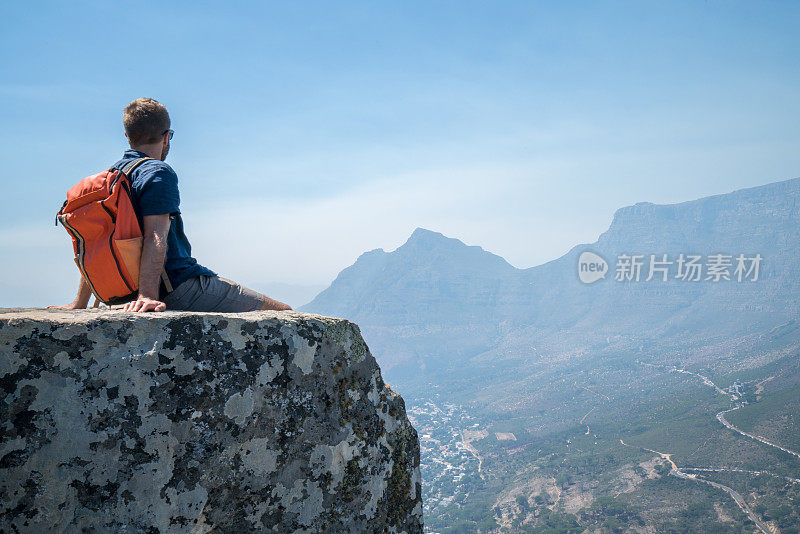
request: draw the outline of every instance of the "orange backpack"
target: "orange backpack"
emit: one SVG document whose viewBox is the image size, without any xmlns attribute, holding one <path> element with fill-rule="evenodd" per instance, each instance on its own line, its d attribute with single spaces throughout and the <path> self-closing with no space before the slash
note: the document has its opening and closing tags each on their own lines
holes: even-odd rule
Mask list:
<svg viewBox="0 0 800 534">
<path fill-rule="evenodd" d="M 96 299 L 108 305 L 120 304 L 137 299 L 141 253 L 143 240 L 142 228 L 133 203 L 129 178 L 134 169 L 143 162 L 151 158 L 139 158 L 118 169 L 112 168 L 81 180 L 67 192 L 67 198 L 56 217 L 56 226 L 60 221 L 72 238 L 76 264 Z"/>
</svg>

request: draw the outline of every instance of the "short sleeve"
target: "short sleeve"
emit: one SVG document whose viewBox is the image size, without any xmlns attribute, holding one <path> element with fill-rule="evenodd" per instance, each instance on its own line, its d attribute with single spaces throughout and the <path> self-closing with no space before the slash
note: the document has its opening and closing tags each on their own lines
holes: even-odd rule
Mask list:
<svg viewBox="0 0 800 534">
<path fill-rule="evenodd" d="M 171 214 L 179 213 L 180 200 L 179 195 L 177 174 L 168 166 L 164 166 L 151 171 L 143 182 L 138 201 L 141 216 Z"/>
</svg>

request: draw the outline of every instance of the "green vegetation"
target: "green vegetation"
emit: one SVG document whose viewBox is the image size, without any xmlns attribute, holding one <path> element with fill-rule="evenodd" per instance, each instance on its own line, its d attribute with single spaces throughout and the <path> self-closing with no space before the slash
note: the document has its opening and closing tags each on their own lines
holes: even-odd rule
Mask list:
<svg viewBox="0 0 800 534">
<path fill-rule="evenodd" d="M 800 384 L 791 384 L 776 390 L 774 384 L 768 383 L 764 386 L 769 388 L 768 393 L 761 399 L 727 415 L 729 421 L 744 430 L 776 441 L 780 444 L 793 450 L 800 450 Z"/>
<path fill-rule="evenodd" d="M 510 369 L 501 395 L 494 384 L 471 383 L 461 390 L 439 387 L 437 391 L 472 392 L 464 396 L 451 395 L 448 399 L 470 416 L 458 430 L 439 434 L 453 436 L 465 429 L 487 433 L 471 440 L 482 460 L 482 477 L 477 474 L 477 460 L 452 461 L 453 465 L 470 472 L 456 480 L 444 477 L 426 485 L 426 490 L 454 496 L 426 514 L 426 529 L 437 532 L 511 533 L 520 532 L 627 532 L 631 528 L 651 528 L 658 532 L 751 533 L 756 528 L 726 492 L 697 481 L 670 476 L 671 465 L 651 450 L 669 454 L 679 467 L 729 468 L 767 471 L 776 475 L 800 478 L 800 461 L 790 455 L 729 430 L 716 420 L 716 414 L 744 401 L 749 405 L 728 414 L 728 420 L 744 429 L 772 438 L 790 448 L 800 448 L 797 417 L 800 413 L 800 373 L 797 355 L 769 362 L 770 376 L 751 369 L 742 380 L 729 371 L 688 369 L 716 380 L 725 375 L 731 381 L 714 383 L 724 389 L 738 380 L 740 397 L 734 402 L 729 393 L 723 394 L 694 375 L 671 372 L 672 364 L 646 365 L 623 355 L 611 355 L 560 368 Z M 726 472 L 702 472 L 697 476 L 729 486 L 743 495 L 761 520 L 774 522 L 782 532 L 799 533 L 800 485 L 773 476 Z M 514 433 L 516 440 L 497 440 L 495 432 Z M 756 402 L 756 384 L 773 375 L 764 385 Z"/>
</svg>

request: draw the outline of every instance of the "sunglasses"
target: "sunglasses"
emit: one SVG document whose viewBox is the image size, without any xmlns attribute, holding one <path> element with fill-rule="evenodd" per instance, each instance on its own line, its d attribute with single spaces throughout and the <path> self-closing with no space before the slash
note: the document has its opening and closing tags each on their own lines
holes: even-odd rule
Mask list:
<svg viewBox="0 0 800 534">
<path fill-rule="evenodd" d="M 165 134 L 169 133 L 169 140 L 172 140 L 174 133 L 174 131 L 170 129 L 166 130 L 162 133 L 162 137 Z"/>
</svg>

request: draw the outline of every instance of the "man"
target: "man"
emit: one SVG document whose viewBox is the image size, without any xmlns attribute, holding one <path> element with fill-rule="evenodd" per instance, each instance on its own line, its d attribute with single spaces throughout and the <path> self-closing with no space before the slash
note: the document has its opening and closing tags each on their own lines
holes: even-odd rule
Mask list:
<svg viewBox="0 0 800 534">
<path fill-rule="evenodd" d="M 151 98 L 140 98 L 128 104 L 123 113 L 123 124 L 130 147 L 113 167 L 118 168 L 135 159 L 148 157 L 153 158 L 138 165 L 130 177 L 133 201 L 143 222 L 143 244 L 140 267 L 138 299 L 124 305 L 124 311 L 140 312 L 174 310 L 221 312 L 241 312 L 257 310 L 292 310 L 289 306 L 223 278 L 198 263 L 191 255 L 191 247 L 185 234 L 179 208 L 178 178 L 174 170 L 164 161 L 169 151 L 173 133 L 169 116 L 165 106 Z M 66 309 L 86 309 L 92 291 L 82 278 L 75 301 L 67 305 L 50 307 Z M 160 275 L 164 271 L 173 290 L 169 291 Z"/>
</svg>

